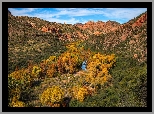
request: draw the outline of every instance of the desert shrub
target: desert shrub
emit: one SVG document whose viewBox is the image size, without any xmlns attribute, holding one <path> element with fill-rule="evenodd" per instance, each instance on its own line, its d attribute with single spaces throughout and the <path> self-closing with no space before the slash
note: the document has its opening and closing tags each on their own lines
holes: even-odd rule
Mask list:
<svg viewBox="0 0 154 114">
<path fill-rule="evenodd" d="M 50 64 L 49 66 L 48 64 L 47 76 L 49 77 L 53 77 L 55 73 L 56 75 L 55 71 L 56 73 L 56 67 L 55 69 L 56 65 L 57 64 Z"/>
<path fill-rule="evenodd" d="M 64 94 L 62 89 L 60 88 L 62 87 L 56 86 L 52 86 L 51 88 L 47 88 L 42 94 L 40 97 L 41 103 L 44 105 L 52 105 L 54 103 L 60 103 L 62 100 L 64 96 L 63 97 Z"/>
<path fill-rule="evenodd" d="M 42 60 L 42 62 L 40 64 L 41 69 L 42 69 L 41 73 L 48 76 L 49 77 L 53 77 L 56 71 L 56 56 L 51 56 L 47 59 L 46 60 Z"/>
<path fill-rule="evenodd" d="M 32 76 L 31 74 L 32 77 L 30 77 L 35 79 L 36 77 L 36 79 L 40 77 L 41 68 L 40 67 L 35 65 L 34 67 L 33 65 L 32 74 L 31 72 Z"/>
<path fill-rule="evenodd" d="M 14 82 L 12 81 L 16 81 L 20 84 L 15 85 L 24 89 L 26 89 L 23 87 L 27 87 L 30 86 L 31 78 L 31 76 L 27 69 L 22 69 L 20 70 L 15 71 L 10 74 L 9 74 L 8 78 L 10 79 L 9 82 L 12 83 Z"/>
<path fill-rule="evenodd" d="M 9 76 L 8 83 L 8 103 L 11 103 L 13 99 L 14 98 L 19 99 L 20 97 L 21 91 L 20 87 L 16 86 L 21 83 L 19 83 L 19 82 L 10 77 Z M 9 104 L 9 106 L 10 106 L 10 105 Z"/>
<path fill-rule="evenodd" d="M 31 80 L 32 82 L 30 74 L 27 69 L 21 69 L 16 71 L 15 71 L 8 75 L 8 88 L 9 96 L 8 98 L 9 102 L 12 102 L 12 99 L 15 98 L 18 100 L 19 99 L 23 96 L 21 96 L 22 91 L 28 90 L 29 89 L 31 85 Z"/>
<path fill-rule="evenodd" d="M 10 107 L 25 107 L 26 106 L 24 102 L 20 101 L 15 98 L 14 97 L 11 103 L 10 102 Z"/>
<path fill-rule="evenodd" d="M 119 57 L 117 60 L 115 68 L 110 70 L 111 74 L 113 77 L 113 85 L 115 89 L 116 87 L 117 92 L 119 95 L 120 100 L 119 101 L 118 106 L 124 106 L 128 107 L 135 106 L 139 107 L 146 106 L 147 92 L 147 68 L 146 63 L 141 65 L 135 60 L 131 58 L 125 58 Z"/>
<path fill-rule="evenodd" d="M 85 98 L 86 95 L 88 95 L 88 90 L 86 88 L 82 87 L 83 88 L 80 88 L 77 94 L 77 99 L 82 102 Z"/>
<path fill-rule="evenodd" d="M 98 91 L 98 93 L 93 96 L 87 96 L 84 100 L 84 102 L 82 102 L 75 100 L 71 100 L 70 105 L 70 107 L 116 107 L 118 102 L 119 102 L 119 97 L 115 89 L 111 87 L 109 88 L 105 88 L 103 91 L 102 89 Z"/>
<path fill-rule="evenodd" d="M 72 99 L 69 104 L 70 107 L 85 107 L 83 103 L 85 102 L 81 102 L 76 99 Z"/>
<path fill-rule="evenodd" d="M 84 87 L 74 86 L 72 89 L 73 93 L 73 97 L 81 102 L 83 102 L 85 98 L 88 94 L 88 89 Z"/>
</svg>

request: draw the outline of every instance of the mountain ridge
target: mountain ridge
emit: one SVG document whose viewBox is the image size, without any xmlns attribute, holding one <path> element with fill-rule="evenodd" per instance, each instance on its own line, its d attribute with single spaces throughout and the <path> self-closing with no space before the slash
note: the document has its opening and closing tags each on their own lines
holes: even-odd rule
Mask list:
<svg viewBox="0 0 154 114">
<path fill-rule="evenodd" d="M 39 30 L 46 32 L 54 33 L 56 32 L 58 36 L 62 41 L 62 39 L 65 40 L 65 37 L 70 40 L 73 36 L 78 35 L 75 37 L 81 37 L 81 39 L 88 39 L 86 38 L 90 36 L 89 35 L 95 34 L 96 35 L 105 34 L 110 32 L 114 32 L 119 29 L 122 29 L 128 26 L 132 26 L 132 28 L 134 28 L 140 26 L 146 21 L 147 17 L 146 11 L 142 16 L 134 18 L 137 21 L 132 23 L 133 20 L 128 21 L 127 23 L 121 24 L 115 21 L 110 21 L 110 20 L 106 22 L 100 21 L 95 22 L 91 21 L 89 21 L 84 24 L 73 24 L 75 25 L 69 24 L 63 24 L 54 22 L 50 22 L 39 18 L 34 17 L 22 16 L 15 16 L 15 18 L 20 19 L 18 20 L 25 18 L 25 19 L 29 18 L 31 20 L 27 20 L 26 24 L 30 26 L 28 27 L 32 27 Z M 67 34 L 61 37 L 60 31 L 62 32 L 63 31 L 59 29 L 63 27 L 61 26 L 66 26 L 64 25 L 68 26 L 69 29 L 73 29 L 73 28 L 77 27 L 82 30 L 83 30 L 89 34 L 84 35 L 86 36 L 82 35 L 81 30 L 78 34 L 74 34 L 71 36 L 69 33 L 67 36 Z M 35 21 L 39 21 L 43 22 L 41 27 L 40 25 L 35 23 Z M 10 15 L 12 16 L 11 12 L 8 9 L 8 15 Z M 137 19 L 138 18 L 140 19 Z"/>
<path fill-rule="evenodd" d="M 147 26 L 146 28 L 147 20 L 147 12 L 143 13 L 132 20 L 128 21 L 127 23 L 121 24 L 117 22 L 113 21 L 109 21 L 105 22 L 99 21 L 95 22 L 89 21 L 84 24 L 77 24 L 73 25 L 69 24 L 63 24 L 54 22 L 50 22 L 36 17 L 20 16 L 13 16 L 9 10 L 8 11 L 8 36 L 9 42 L 8 46 L 9 52 L 9 59 L 13 62 L 15 57 L 11 57 L 11 56 L 13 52 L 15 56 L 18 53 L 23 53 L 26 49 L 20 48 L 15 51 L 11 51 L 14 50 L 14 46 L 16 47 L 20 47 L 21 45 L 25 45 L 29 47 L 28 45 L 33 45 L 28 43 L 33 42 L 34 42 L 39 45 L 42 45 L 39 43 L 47 44 L 48 48 L 55 47 L 54 45 L 59 45 L 61 48 L 64 43 L 71 42 L 78 40 L 82 40 L 85 41 L 85 45 L 87 44 L 92 45 L 96 45 L 94 50 L 103 50 L 105 51 L 109 49 L 112 50 L 118 50 L 117 47 L 125 42 L 129 43 L 125 47 L 129 48 L 130 49 L 132 53 L 132 57 L 136 56 L 142 56 L 137 60 L 140 61 L 145 61 L 145 58 L 147 54 L 146 47 L 145 49 L 146 43 L 142 43 L 147 41 L 146 40 Z M 43 47 L 42 51 L 35 49 L 39 52 L 43 52 L 44 54 L 45 47 Z M 29 52 L 29 56 L 33 54 L 32 53 L 27 50 Z M 26 55 L 24 54 L 24 59 Z M 43 53 L 42 56 L 43 58 Z"/>
</svg>

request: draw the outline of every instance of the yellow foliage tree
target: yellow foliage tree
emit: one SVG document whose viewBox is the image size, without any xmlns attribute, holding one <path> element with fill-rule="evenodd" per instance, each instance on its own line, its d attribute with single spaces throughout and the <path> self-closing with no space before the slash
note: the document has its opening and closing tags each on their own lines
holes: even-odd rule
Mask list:
<svg viewBox="0 0 154 114">
<path fill-rule="evenodd" d="M 38 66 L 33 66 L 32 73 L 32 78 L 36 79 L 35 78 L 37 79 L 39 77 L 41 70 L 42 69 Z"/>
<path fill-rule="evenodd" d="M 52 77 L 55 71 L 54 67 L 57 65 L 55 65 L 56 61 L 56 56 L 51 56 L 47 59 L 45 60 L 41 60 L 43 61 L 40 63 L 41 73 L 45 75 L 47 74 L 47 76 Z"/>
<path fill-rule="evenodd" d="M 73 73 L 78 71 L 81 66 L 82 62 L 90 56 L 91 52 L 89 51 L 84 50 L 83 46 L 80 46 L 80 43 L 82 42 L 74 42 L 69 44 L 65 47 L 67 47 L 67 51 L 60 55 L 57 62 L 58 70 L 61 73 Z"/>
<path fill-rule="evenodd" d="M 17 70 L 8 75 L 8 88 L 9 96 L 8 98 L 9 102 L 15 102 L 12 100 L 16 98 L 17 100 L 15 101 L 19 101 L 18 100 L 20 97 L 21 92 L 24 90 L 29 88 L 30 86 L 31 80 L 32 82 L 31 76 L 28 70 L 29 69 L 19 69 L 21 70 Z M 19 102 L 17 102 L 18 103 L 19 105 Z"/>
<path fill-rule="evenodd" d="M 64 94 L 62 90 L 59 86 L 52 86 L 51 88 L 47 88 L 42 94 L 40 97 L 41 103 L 44 105 L 49 105 L 50 103 L 50 105 L 56 102 L 57 104 L 57 102 L 61 102 L 63 98 Z"/>
<path fill-rule="evenodd" d="M 108 55 L 103 55 L 99 53 L 98 53 L 94 55 L 87 61 L 89 61 L 87 67 L 88 73 L 86 75 L 86 81 L 91 83 L 92 84 L 100 84 L 102 85 L 110 79 L 112 78 L 110 74 L 109 75 L 109 70 L 113 65 L 116 61 L 115 56 L 114 54 Z"/>
<path fill-rule="evenodd" d="M 47 72 L 46 72 L 48 77 L 53 77 L 53 76 L 56 71 L 55 66 L 56 66 L 53 62 L 53 64 L 48 65 L 48 69 Z"/>
<path fill-rule="evenodd" d="M 83 102 L 85 98 L 89 93 L 88 94 L 88 89 L 84 87 L 74 86 L 72 89 L 73 94 L 74 98 L 75 98 L 81 102 Z"/>
<path fill-rule="evenodd" d="M 10 104 L 10 107 L 25 107 L 25 103 L 21 101 L 19 101 L 15 96 Z"/>
</svg>

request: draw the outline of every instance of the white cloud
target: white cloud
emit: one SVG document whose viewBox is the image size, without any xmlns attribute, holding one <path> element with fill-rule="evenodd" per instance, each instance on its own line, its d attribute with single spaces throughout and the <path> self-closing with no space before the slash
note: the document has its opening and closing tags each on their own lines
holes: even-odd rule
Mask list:
<svg viewBox="0 0 154 114">
<path fill-rule="evenodd" d="M 54 8 L 59 11 L 66 10 L 74 10 L 79 8 Z"/>
<path fill-rule="evenodd" d="M 48 18 L 47 20 L 51 22 L 64 23 L 65 22 L 67 24 L 74 24 L 79 22 L 81 21 L 74 18 L 66 19 L 68 20 L 64 19 L 52 18 Z"/>
<path fill-rule="evenodd" d="M 52 15 L 56 15 L 59 16 L 66 15 L 71 17 L 82 16 L 98 15 L 102 15 L 108 18 L 115 19 L 126 19 L 128 20 L 133 18 L 137 16 L 145 11 L 146 11 L 146 9 L 134 8 L 94 8 L 90 9 L 84 8 L 74 8 L 68 9 L 70 8 L 64 8 L 60 9 L 60 7 L 58 10 L 59 12 L 55 14 Z"/>
<path fill-rule="evenodd" d="M 124 19 L 129 20 L 137 16 L 146 11 L 146 9 L 142 9 L 136 8 L 138 9 L 134 8 L 129 8 L 131 9 L 125 8 L 107 8 L 106 12 L 103 12 L 103 15 L 109 18 L 114 19 L 119 19 L 117 20 Z"/>
<path fill-rule="evenodd" d="M 134 8 L 55 8 L 55 11 L 51 10 L 40 10 L 39 13 L 34 11 L 38 11 L 37 8 L 24 8 L 20 10 L 12 8 L 9 8 L 9 9 L 13 15 L 18 16 L 24 16 L 37 17 L 48 21 L 52 21 L 60 23 L 64 23 L 64 22 L 69 24 L 72 23 L 72 24 L 80 22 L 80 23 L 84 23 L 88 21 L 88 20 L 83 19 L 81 20 L 75 18 L 78 17 L 83 17 L 84 19 L 84 16 L 92 16 L 101 15 L 101 19 L 103 22 L 103 18 L 105 19 L 104 22 L 108 21 L 109 20 L 114 20 L 118 22 L 122 22 L 126 20 L 126 22 L 142 13 L 146 11 L 146 9 Z M 65 16 L 67 16 L 70 18 L 67 20 L 62 18 Z M 94 18 L 93 20 L 95 20 Z"/>
<path fill-rule="evenodd" d="M 9 8 L 9 9 L 13 15 L 18 16 L 29 16 L 29 13 L 37 9 L 38 8 L 24 8 L 20 10 L 19 9 Z"/>
<path fill-rule="evenodd" d="M 70 8 L 66 8 L 59 10 L 59 9 L 57 10 L 61 11 L 54 15 L 61 15 L 59 16 L 63 15 L 74 16 L 84 16 L 93 15 L 102 14 L 102 11 L 98 11 L 90 9 L 84 8 L 74 8 L 68 9 Z"/>
</svg>

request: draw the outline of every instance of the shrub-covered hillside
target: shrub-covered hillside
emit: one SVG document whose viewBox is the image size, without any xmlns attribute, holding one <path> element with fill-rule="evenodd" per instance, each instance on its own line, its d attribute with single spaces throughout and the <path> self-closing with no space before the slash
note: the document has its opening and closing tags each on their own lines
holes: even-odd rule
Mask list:
<svg viewBox="0 0 154 114">
<path fill-rule="evenodd" d="M 105 22 L 88 22 L 84 24 L 80 24 L 71 25 L 63 23 L 50 22 L 37 18 L 22 16 L 13 16 L 9 10 L 8 13 L 8 94 L 8 106 L 11 107 L 146 107 L 147 105 L 147 38 L 147 12 L 146 12 L 124 24 L 120 24 L 112 21 Z M 83 70 L 83 62 L 87 64 Z"/>
</svg>

